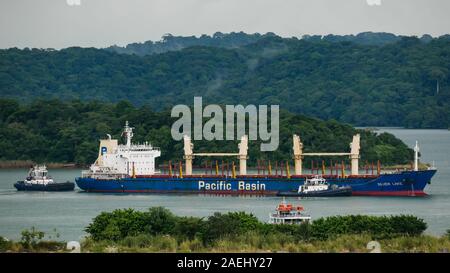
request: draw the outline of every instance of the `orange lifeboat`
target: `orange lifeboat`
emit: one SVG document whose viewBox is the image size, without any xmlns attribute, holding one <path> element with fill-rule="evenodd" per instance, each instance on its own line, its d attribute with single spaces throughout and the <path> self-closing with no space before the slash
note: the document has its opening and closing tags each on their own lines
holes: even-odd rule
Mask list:
<svg viewBox="0 0 450 273">
<path fill-rule="evenodd" d="M 277 211 L 284 212 L 289 212 L 293 210 L 294 209 L 292 205 L 293 204 L 288 204 L 284 202 L 282 203 L 280 203 L 277 208 Z M 302 207 L 298 207 L 295 209 L 301 208 L 303 211 L 303 208 Z"/>
</svg>

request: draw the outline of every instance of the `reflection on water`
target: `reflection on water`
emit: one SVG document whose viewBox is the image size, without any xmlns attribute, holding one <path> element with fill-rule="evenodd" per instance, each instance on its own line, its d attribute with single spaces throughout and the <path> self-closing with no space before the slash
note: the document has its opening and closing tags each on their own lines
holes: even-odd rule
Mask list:
<svg viewBox="0 0 450 273">
<path fill-rule="evenodd" d="M 34 226 L 39 229 L 51 233 L 55 227 L 63 240 L 76 240 L 85 235 L 84 228 L 90 223 L 91 219 L 102 211 L 109 211 L 119 208 L 133 208 L 139 210 L 144 210 L 153 206 L 164 206 L 179 215 L 207 216 L 217 211 L 221 212 L 245 210 L 254 214 L 263 221 L 268 221 L 269 215 L 281 200 L 276 197 L 236 196 L 182 195 L 129 194 L 107 194 L 85 193 L 80 191 L 51 193 L 43 192 L 18 192 L 12 187 L 15 181 L 22 179 L 26 176 L 27 170 L 23 169 L 14 169 L 10 170 L 0 170 L 0 235 L 15 239 L 19 239 L 21 230 Z M 373 215 L 396 214 L 412 214 L 425 219 L 429 226 L 427 233 L 440 235 L 450 228 L 450 130 L 425 130 L 393 129 L 384 128 L 380 131 L 387 131 L 396 135 L 412 147 L 417 139 L 419 140 L 423 161 L 434 162 L 438 172 L 426 190 L 431 195 L 424 198 L 394 197 L 350 197 L 328 198 L 307 198 L 299 201 L 313 218 L 341 214 L 369 214 Z M 52 176 L 58 181 L 72 180 L 79 175 L 81 170 L 50 170 Z M 288 201 L 297 202 L 297 198 L 292 198 Z"/>
</svg>

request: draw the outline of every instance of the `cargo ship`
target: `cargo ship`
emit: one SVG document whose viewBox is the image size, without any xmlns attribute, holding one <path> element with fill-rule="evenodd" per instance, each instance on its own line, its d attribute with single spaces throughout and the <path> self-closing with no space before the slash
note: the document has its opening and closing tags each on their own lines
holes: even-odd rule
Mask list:
<svg viewBox="0 0 450 273">
<path fill-rule="evenodd" d="M 110 135 L 105 139 L 100 140 L 98 157 L 88 170 L 82 171 L 82 176 L 75 179 L 78 188 L 88 192 L 127 193 L 186 193 L 275 195 L 280 192 L 295 191 L 309 178 L 313 177 L 318 174 L 304 174 L 302 168 L 303 158 L 309 156 L 349 156 L 351 164 L 351 172 L 347 175 L 344 165 L 332 167 L 329 171 L 322 168 L 322 176 L 330 186 L 335 185 L 339 187 L 351 187 L 352 195 L 367 196 L 423 196 L 427 194 L 423 191 L 430 182 L 437 169 L 431 167 L 425 170 L 419 170 L 418 165 L 419 148 L 417 142 L 415 148 L 414 168 L 407 170 L 401 170 L 382 173 L 378 162 L 376 174 L 372 169 L 372 173 L 360 173 L 359 164 L 360 136 L 355 135 L 350 146 L 350 152 L 326 153 L 303 153 L 303 145 L 298 135 L 293 135 L 293 148 L 294 170 L 291 175 L 291 169 L 288 160 L 284 167 L 274 173 L 269 166 L 267 174 L 248 174 L 246 165 L 248 145 L 248 139 L 245 135 L 241 137 L 237 153 L 193 153 L 194 146 L 188 136 L 184 136 L 184 164 L 169 164 L 166 174 L 155 169 L 156 158 L 161 155 L 161 150 L 147 142 L 139 144 L 132 143 L 133 133 L 133 128 L 126 122 L 123 133 L 126 139 L 126 144 L 118 144 L 118 139 L 112 139 Z M 223 164 L 221 174 L 216 162 L 215 174 L 207 174 L 193 173 L 192 162 L 195 157 L 209 157 L 227 156 L 236 157 L 239 161 L 239 172 L 234 164 L 224 172 Z"/>
</svg>

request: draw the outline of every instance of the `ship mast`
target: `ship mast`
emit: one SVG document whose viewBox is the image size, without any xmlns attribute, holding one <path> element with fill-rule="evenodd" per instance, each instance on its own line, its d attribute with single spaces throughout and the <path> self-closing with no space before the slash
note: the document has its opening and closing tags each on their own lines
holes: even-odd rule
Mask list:
<svg viewBox="0 0 450 273">
<path fill-rule="evenodd" d="M 133 136 L 133 128 L 131 127 L 129 127 L 129 125 L 128 121 L 126 121 L 124 129 L 124 133 L 126 138 L 126 145 L 127 147 L 131 147 L 131 140 Z"/>
<path fill-rule="evenodd" d="M 416 141 L 414 149 L 414 171 L 418 171 L 418 164 L 419 150 L 418 141 Z"/>
</svg>

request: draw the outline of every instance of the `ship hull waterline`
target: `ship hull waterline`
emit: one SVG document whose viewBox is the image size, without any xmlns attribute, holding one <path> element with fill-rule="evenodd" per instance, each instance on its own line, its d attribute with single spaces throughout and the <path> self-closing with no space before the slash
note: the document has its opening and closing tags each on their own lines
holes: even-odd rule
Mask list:
<svg viewBox="0 0 450 273">
<path fill-rule="evenodd" d="M 321 190 L 317 191 L 301 192 L 290 191 L 286 192 L 285 191 L 281 191 L 277 193 L 277 196 L 286 197 L 342 197 L 351 196 L 352 194 L 352 188 L 350 187 L 342 187 L 335 189 Z"/>
<path fill-rule="evenodd" d="M 207 176 L 199 176 L 177 177 L 162 176 L 112 179 L 105 180 L 86 177 L 79 177 L 75 179 L 77 186 L 81 189 L 87 192 L 126 193 L 198 193 L 202 194 L 263 195 L 276 195 L 281 191 L 294 191 L 305 182 L 305 177 L 294 177 L 290 178 L 269 176 L 263 177 L 256 177 L 246 176 L 234 178 L 229 177 Z M 359 176 L 342 178 L 336 177 L 327 178 L 327 182 L 331 185 L 336 185 L 340 187 L 351 187 L 353 196 L 423 196 L 427 195 L 424 191 L 426 185 L 430 183 L 433 176 L 437 170 L 426 170 L 424 171 L 406 171 L 389 174 L 382 174 L 378 176 Z"/>
<path fill-rule="evenodd" d="M 72 182 L 52 183 L 50 183 L 45 185 L 39 184 L 29 184 L 23 182 L 23 181 L 19 181 L 14 184 L 14 187 L 19 191 L 46 191 L 50 192 L 65 191 L 73 191 L 76 185 Z"/>
</svg>

